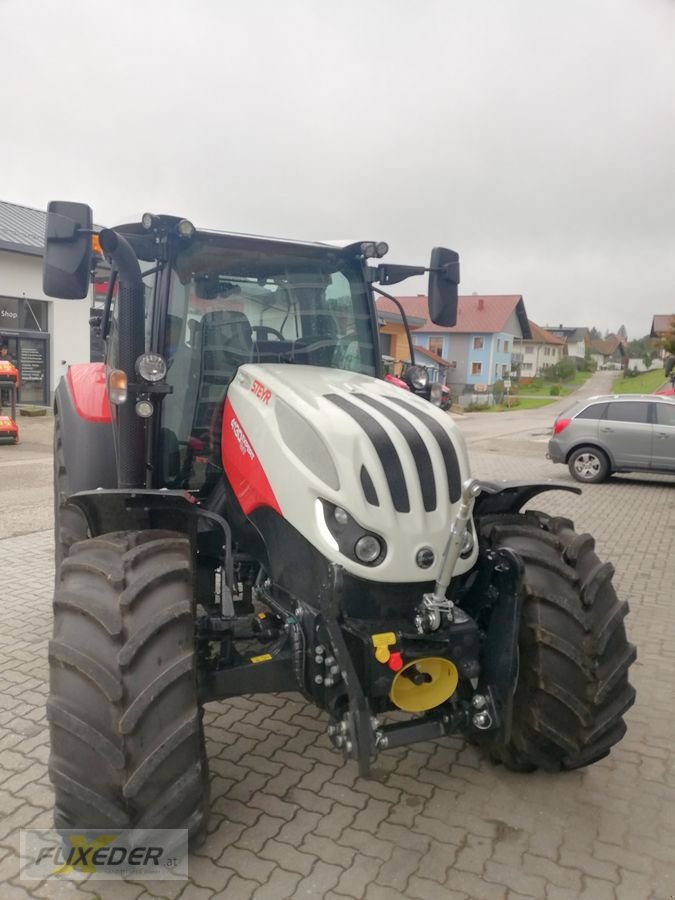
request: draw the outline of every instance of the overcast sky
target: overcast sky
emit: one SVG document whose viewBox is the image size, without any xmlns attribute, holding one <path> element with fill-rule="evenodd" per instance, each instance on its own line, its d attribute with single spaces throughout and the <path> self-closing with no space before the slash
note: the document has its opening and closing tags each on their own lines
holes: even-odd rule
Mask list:
<svg viewBox="0 0 675 900">
<path fill-rule="evenodd" d="M 343 237 L 389 241 L 391 261 L 424 264 L 433 245 L 447 245 L 461 253 L 463 293 L 523 293 L 529 316 L 539 324 L 593 325 L 614 331 L 624 322 L 631 338 L 649 332 L 652 314 L 675 312 L 675 2 L 669 0 L 269 0 L 115 1 L 0 0 L 0 199 L 43 208 L 50 199 L 84 200 L 93 206 L 96 221 L 110 225 L 147 210 L 179 214 L 202 226 L 313 239 Z M 399 293 L 423 291 L 420 281 L 399 285 Z"/>
</svg>

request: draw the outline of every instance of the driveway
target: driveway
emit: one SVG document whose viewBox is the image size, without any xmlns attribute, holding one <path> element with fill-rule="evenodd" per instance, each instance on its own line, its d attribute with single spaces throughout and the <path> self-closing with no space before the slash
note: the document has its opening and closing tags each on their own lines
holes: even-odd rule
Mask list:
<svg viewBox="0 0 675 900">
<path fill-rule="evenodd" d="M 539 409 L 519 410 L 497 413 L 475 412 L 454 416 L 467 440 L 475 446 L 480 446 L 483 441 L 491 442 L 504 438 L 521 437 L 549 437 L 553 422 L 558 415 L 577 401 L 593 396 L 612 392 L 612 385 L 618 373 L 610 371 L 601 371 L 595 373 L 580 387 L 573 394 L 562 397 Z"/>
</svg>

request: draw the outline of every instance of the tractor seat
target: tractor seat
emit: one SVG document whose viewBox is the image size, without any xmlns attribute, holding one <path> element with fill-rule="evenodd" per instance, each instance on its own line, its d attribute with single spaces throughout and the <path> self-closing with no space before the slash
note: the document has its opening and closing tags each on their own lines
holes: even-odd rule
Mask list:
<svg viewBox="0 0 675 900">
<path fill-rule="evenodd" d="M 249 321 L 243 312 L 227 310 L 218 310 L 204 314 L 201 323 L 200 333 L 201 339 L 202 379 L 205 383 L 218 384 L 228 384 L 239 366 L 252 361 L 253 355 L 252 329 Z"/>
</svg>

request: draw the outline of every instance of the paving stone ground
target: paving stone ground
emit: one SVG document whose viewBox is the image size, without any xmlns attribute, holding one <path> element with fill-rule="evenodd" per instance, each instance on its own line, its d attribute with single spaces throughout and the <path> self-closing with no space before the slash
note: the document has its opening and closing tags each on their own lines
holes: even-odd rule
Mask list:
<svg viewBox="0 0 675 900">
<path fill-rule="evenodd" d="M 563 774 L 515 774 L 489 764 L 476 749 L 452 737 L 379 755 L 373 779 L 365 780 L 328 745 L 325 717 L 295 694 L 246 698 L 208 705 L 206 728 L 212 777 L 210 834 L 203 848 L 189 860 L 190 881 L 174 886 L 163 883 L 29 883 L 19 880 L 17 852 L 20 827 L 50 827 L 52 795 L 47 775 L 48 736 L 44 713 L 52 578 L 51 533 L 46 529 L 0 541 L 0 898 L 99 897 L 132 900 L 179 896 L 187 900 L 283 898 L 465 900 L 669 900 L 675 896 L 675 724 L 675 478 L 627 476 L 585 489 L 582 497 L 549 493 L 533 505 L 575 519 L 580 530 L 594 533 L 601 556 L 615 562 L 617 590 L 630 602 L 629 634 L 640 650 L 632 674 L 639 700 L 628 716 L 628 735 L 607 759 L 587 769 Z M 545 461 L 543 438 L 508 436 L 491 445 L 481 439 L 472 455 L 474 475 L 489 478 L 558 478 L 571 484 L 565 470 Z M 11 480 L 0 467 L 0 501 Z"/>
</svg>

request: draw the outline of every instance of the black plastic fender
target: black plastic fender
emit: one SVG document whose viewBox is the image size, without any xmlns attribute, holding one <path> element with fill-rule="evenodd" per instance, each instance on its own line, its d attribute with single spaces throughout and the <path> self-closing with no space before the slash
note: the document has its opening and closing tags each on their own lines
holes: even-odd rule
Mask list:
<svg viewBox="0 0 675 900">
<path fill-rule="evenodd" d="M 580 495 L 582 492 L 580 488 L 574 486 L 552 482 L 531 482 L 509 481 L 498 482 L 488 481 L 480 481 L 481 492 L 476 498 L 474 506 L 474 517 L 492 514 L 517 514 L 527 502 L 540 493 L 557 490 L 570 492 Z"/>
</svg>

